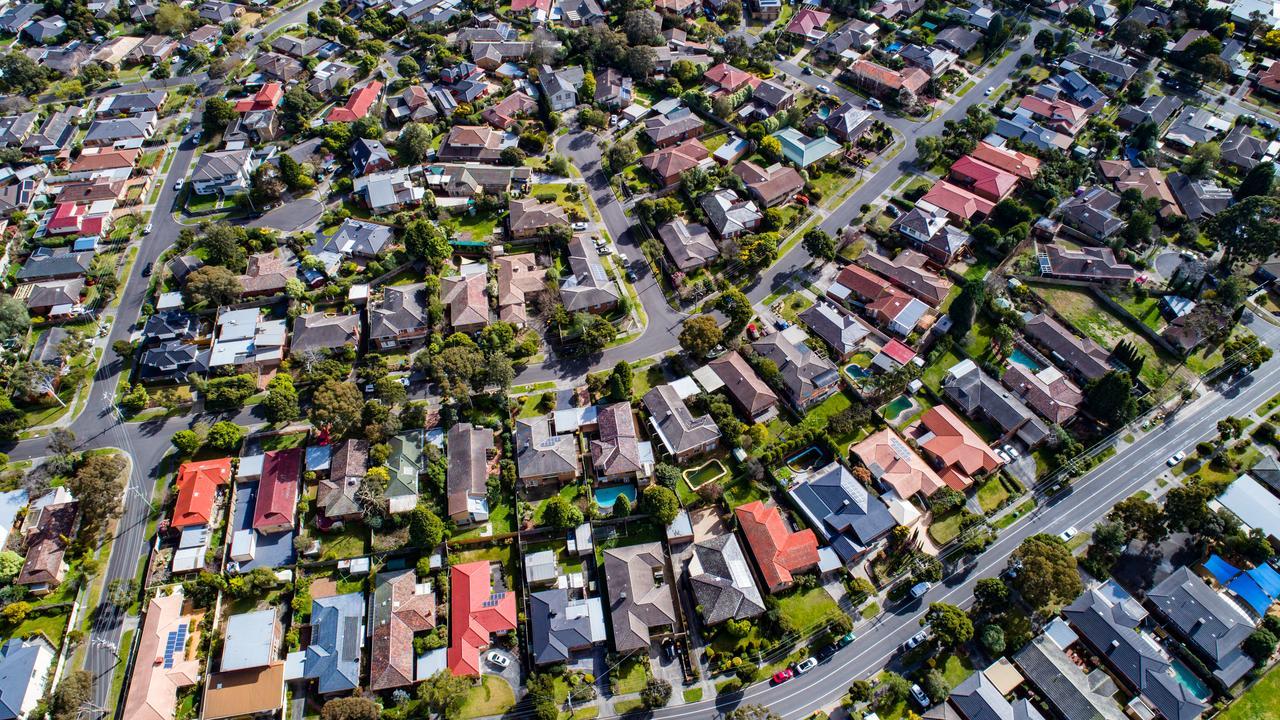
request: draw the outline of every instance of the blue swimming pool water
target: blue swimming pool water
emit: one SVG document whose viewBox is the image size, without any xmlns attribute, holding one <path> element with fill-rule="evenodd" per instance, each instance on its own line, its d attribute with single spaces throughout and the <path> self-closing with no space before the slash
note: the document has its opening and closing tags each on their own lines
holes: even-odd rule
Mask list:
<svg viewBox="0 0 1280 720">
<path fill-rule="evenodd" d="M 1028 355 L 1019 349 L 1015 349 L 1009 356 L 1009 361 L 1018 364 L 1036 373 L 1044 368 Z"/>
<path fill-rule="evenodd" d="M 632 485 L 619 485 L 595 489 L 594 494 L 597 505 L 603 509 L 607 509 L 612 508 L 619 496 L 626 496 L 630 503 L 634 506 L 636 499 L 636 488 Z"/>
<path fill-rule="evenodd" d="M 1173 658 L 1171 664 L 1172 668 L 1178 681 L 1201 701 L 1208 700 L 1212 695 L 1211 690 L 1194 672 L 1179 659 Z"/>
<path fill-rule="evenodd" d="M 867 370 L 855 364 L 851 364 L 845 367 L 846 373 L 852 377 L 857 378 L 864 378 L 870 376 Z"/>
<path fill-rule="evenodd" d="M 817 116 L 821 119 L 826 120 L 830 116 L 831 110 L 830 108 L 824 105 L 817 110 Z"/>
<path fill-rule="evenodd" d="M 895 41 L 885 48 L 885 51 L 889 53 L 897 53 L 902 49 L 903 45 L 901 42 L 897 42 Z"/>
</svg>

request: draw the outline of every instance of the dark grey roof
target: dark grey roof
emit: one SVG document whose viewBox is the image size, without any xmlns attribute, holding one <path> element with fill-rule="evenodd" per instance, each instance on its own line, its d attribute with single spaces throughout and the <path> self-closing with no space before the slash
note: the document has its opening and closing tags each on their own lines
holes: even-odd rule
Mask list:
<svg viewBox="0 0 1280 720">
<path fill-rule="evenodd" d="M 1124 221 L 1114 213 L 1120 203 L 1120 196 L 1102 186 L 1095 186 L 1078 196 L 1070 198 L 1060 206 L 1060 212 L 1065 223 L 1099 240 L 1109 237 L 1124 227 Z"/>
<path fill-rule="evenodd" d="M 163 343 L 146 351 L 139 362 L 139 378 L 143 380 L 158 380 L 162 379 L 184 381 L 191 375 L 201 373 L 207 369 L 210 356 L 210 350 L 177 339 Z"/>
<path fill-rule="evenodd" d="M 192 340 L 200 335 L 200 321 L 195 315 L 182 310 L 175 309 L 157 313 L 148 317 L 142 332 L 144 343 L 155 341 L 165 341 L 178 339 L 185 340 Z"/>
<path fill-rule="evenodd" d="M 1123 603 L 1111 604 L 1098 589 L 1089 589 L 1064 610 L 1063 614 L 1080 635 L 1132 689 L 1137 690 L 1149 704 L 1168 720 L 1195 720 L 1207 707 L 1173 676 L 1168 658 L 1138 628 L 1140 621 L 1126 610 Z"/>
<path fill-rule="evenodd" d="M 1212 216 L 1228 207 L 1232 201 L 1232 192 L 1210 180 L 1195 180 L 1179 172 L 1167 175 L 1168 185 L 1188 219 L 1195 221 Z"/>
<path fill-rule="evenodd" d="M 831 303 L 820 300 L 816 304 L 801 312 L 798 318 L 841 356 L 854 352 L 866 336 L 870 334 L 870 328 L 856 317 L 839 309 Z"/>
<path fill-rule="evenodd" d="M 731 619 L 739 620 L 759 616 L 766 609 L 736 535 L 727 533 L 694 544 L 688 566 L 688 579 L 705 624 L 712 625 Z"/>
<path fill-rule="evenodd" d="M 37 3 L 16 3 L 0 15 L 0 28 L 11 33 L 17 33 L 23 26 L 44 9 L 44 5 Z"/>
<path fill-rule="evenodd" d="M 1117 117 L 1119 122 L 1135 126 L 1147 120 L 1151 121 L 1157 125 L 1163 125 L 1182 105 L 1181 100 L 1174 96 L 1154 95 L 1148 97 L 1138 106 L 1130 105 L 1121 110 Z"/>
<path fill-rule="evenodd" d="M 132 115 L 147 111 L 159 111 L 163 104 L 167 94 L 162 90 L 148 92 L 119 94 L 108 98 L 99 107 L 98 112 L 102 114 L 119 114 Z"/>
<path fill-rule="evenodd" d="M 190 273 L 204 265 L 203 260 L 197 256 L 191 255 L 184 255 L 171 260 L 167 267 L 173 278 L 180 283 L 185 281 L 186 278 Z"/>
<path fill-rule="evenodd" d="M 1041 635 L 1011 657 L 1024 676 L 1036 687 L 1052 708 L 1064 720 L 1124 720 L 1125 715 L 1112 697 L 1118 691 L 1105 671 L 1096 670 L 1086 675 L 1047 635 Z"/>
<path fill-rule="evenodd" d="M 320 695 L 351 690 L 359 685 L 362 649 L 364 645 L 364 619 L 366 606 L 363 591 L 313 599 L 311 619 L 311 640 L 304 657 L 304 677 L 317 679 L 317 689 Z"/>
<path fill-rule="evenodd" d="M 1025 699 L 1019 700 L 1012 704 L 1002 696 L 999 690 L 987 677 L 983 670 L 971 674 L 954 689 L 948 699 L 951 704 L 968 720 L 1044 720 L 1043 716 Z"/>
<path fill-rule="evenodd" d="M 348 343 L 359 345 L 360 318 L 357 314 L 343 315 L 320 311 L 297 317 L 294 321 L 292 337 L 290 343 L 290 351 L 296 353 L 311 350 L 340 348 Z"/>
<path fill-rule="evenodd" d="M 1241 609 L 1206 584 L 1200 577 L 1184 566 L 1175 571 L 1147 594 L 1147 599 L 1165 619 L 1167 624 L 1175 628 L 1193 644 L 1204 656 L 1212 660 L 1215 675 L 1229 688 L 1253 668 L 1255 662 L 1241 651 L 1240 645 L 1254 630 L 1254 624 Z"/>
<path fill-rule="evenodd" d="M 29 257 L 17 274 L 18 281 L 35 281 L 51 278 L 75 277 L 82 275 L 89 269 L 94 252 L 73 253 L 64 248 L 47 253 L 38 251 Z"/>
<path fill-rule="evenodd" d="M 1079 50 L 1065 57 L 1064 64 L 1072 64 L 1103 74 L 1111 83 L 1123 84 L 1133 77 L 1138 71 L 1135 67 L 1119 60 L 1085 50 Z"/>
<path fill-rule="evenodd" d="M 1026 335 L 1037 342 L 1070 370 L 1082 377 L 1089 380 L 1100 378 L 1112 369 L 1108 361 L 1108 353 L 1091 339 L 1079 337 L 1046 313 L 1041 313 L 1026 321 L 1024 329 Z"/>
<path fill-rule="evenodd" d="M 648 648 L 650 640 L 650 629 L 677 624 L 674 606 L 674 579 L 668 570 L 665 550 L 659 541 L 603 550 L 603 560 L 615 650 L 622 652 Z"/>
<path fill-rule="evenodd" d="M 784 386 L 795 404 L 802 405 L 802 400 L 813 395 L 815 390 L 838 382 L 838 373 L 836 367 L 827 359 L 812 351 L 807 345 L 794 343 L 781 333 L 775 333 L 752 343 L 751 347 L 759 354 L 773 361 L 782 375 Z"/>
<path fill-rule="evenodd" d="M 380 141 L 363 138 L 357 138 L 350 148 L 350 152 L 353 162 L 354 170 L 357 175 L 363 175 L 367 166 L 376 162 L 391 162 L 390 154 Z"/>
<path fill-rule="evenodd" d="M 836 541 L 838 537 L 847 536 L 846 543 L 850 541 L 864 548 L 889 531 L 896 523 L 887 506 L 879 497 L 874 495 L 841 464 L 834 462 L 825 467 L 808 474 L 790 489 L 791 495 L 821 537 L 835 546 L 839 553 L 843 545 Z"/>
<path fill-rule="evenodd" d="M 425 327 L 428 322 L 425 301 L 425 282 L 406 286 L 388 286 L 384 288 L 382 300 L 369 303 L 369 314 L 370 338 L 394 337 L 403 332 L 413 331 Z"/>
<path fill-rule="evenodd" d="M 515 430 L 516 459 L 520 478 L 537 478 L 562 475 L 568 473 L 577 474 L 579 468 L 576 438 L 572 435 L 558 435 L 554 433 L 551 415 L 543 415 L 530 418 L 521 418 L 516 421 Z"/>
<path fill-rule="evenodd" d="M 593 632 L 591 613 L 593 603 L 599 606 L 599 601 L 595 599 L 569 599 L 568 589 L 554 588 L 532 593 L 530 598 L 531 651 L 535 665 L 550 664 L 569 660 L 573 652 L 585 649 L 602 639 Z"/>
<path fill-rule="evenodd" d="M 1246 125 L 1238 125 L 1221 141 L 1221 159 L 1246 171 L 1251 169 L 1260 163 L 1266 152 L 1267 142 L 1253 135 L 1251 126 Z"/>
<path fill-rule="evenodd" d="M 954 50 L 959 53 L 966 54 L 974 48 L 981 40 L 983 36 L 981 32 L 960 26 L 953 26 L 938 32 L 934 39 L 936 43 Z"/>
<path fill-rule="evenodd" d="M 494 432 L 488 428 L 474 426 L 469 423 L 456 423 L 448 429 L 447 437 L 448 463 L 446 477 L 447 512 L 451 518 L 468 514 L 470 497 L 486 497 L 488 474 L 487 469 L 489 453 L 494 447 Z"/>
<path fill-rule="evenodd" d="M 969 417 L 984 416 L 991 419 L 1006 433 L 1016 431 L 1016 435 L 1030 446 L 1037 445 L 1049 435 L 1049 430 L 1036 414 L 1012 393 L 984 372 L 971 360 L 964 360 L 951 368 L 944 379 L 943 386 L 944 393 Z"/>
<path fill-rule="evenodd" d="M 794 94 L 782 83 L 771 80 L 765 80 L 756 87 L 753 93 L 753 98 L 761 101 L 772 107 L 777 108 Z"/>
<path fill-rule="evenodd" d="M 720 251 L 706 226 L 697 223 L 687 224 L 681 217 L 677 217 L 658 227 L 657 232 L 678 267 L 682 270 L 700 267 L 720 255 Z"/>
<path fill-rule="evenodd" d="M 643 402 L 658 433 L 660 438 L 668 451 L 675 455 L 702 447 L 717 440 L 720 436 L 720 432 L 710 415 L 694 416 L 673 386 L 668 383 L 651 388 L 643 397 Z"/>
<path fill-rule="evenodd" d="M 154 125 L 157 115 L 153 112 L 147 112 L 134 117 L 96 120 L 91 124 L 84 140 L 85 144 L 109 144 L 116 141 L 146 138 L 149 134 L 149 127 Z"/>
<path fill-rule="evenodd" d="M 327 237 L 321 232 L 317 232 L 314 243 L 309 250 L 313 254 L 328 251 L 348 256 L 375 257 L 384 250 L 394 239 L 394 229 L 388 225 L 347 218 L 332 235 Z"/>
<path fill-rule="evenodd" d="M 69 332 L 60 327 L 55 326 L 48 329 L 48 331 L 41 334 L 30 352 L 30 361 L 59 367 L 65 362 L 59 348 L 63 340 L 70 337 Z"/>
<path fill-rule="evenodd" d="M 573 312 L 616 303 L 620 297 L 616 284 L 609 276 L 594 245 L 584 240 L 583 236 L 575 235 L 568 243 L 570 276 L 561 281 L 561 298 L 566 309 Z"/>
</svg>

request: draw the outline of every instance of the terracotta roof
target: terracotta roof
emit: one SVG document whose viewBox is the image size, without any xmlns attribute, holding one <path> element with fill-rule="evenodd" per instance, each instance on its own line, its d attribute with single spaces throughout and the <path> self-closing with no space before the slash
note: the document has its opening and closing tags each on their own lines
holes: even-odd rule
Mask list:
<svg viewBox="0 0 1280 720">
<path fill-rule="evenodd" d="M 177 707 L 177 689 L 196 684 L 200 671 L 200 660 L 194 657 L 188 658 L 186 638 L 198 629 L 192 625 L 192 618 L 182 615 L 184 597 L 181 591 L 175 589 L 171 594 L 155 596 L 149 603 L 141 630 L 123 715 L 131 720 L 173 720 Z M 175 650 L 170 645 L 179 635 L 183 636 L 183 644 Z"/>
<path fill-rule="evenodd" d="M 851 74 L 867 79 L 876 84 L 890 89 L 899 90 L 904 88 L 911 92 L 918 92 L 930 79 L 927 73 L 917 67 L 909 67 L 900 72 L 867 60 L 857 60 L 850 68 Z"/>
<path fill-rule="evenodd" d="M 794 573 L 802 572 L 816 565 L 818 561 L 817 540 L 812 530 L 807 528 L 795 533 L 788 528 L 776 506 L 766 506 L 759 500 L 736 507 L 735 512 L 740 527 L 755 558 L 766 586 L 770 591 L 790 584 Z"/>
<path fill-rule="evenodd" d="M 246 717 L 279 710 L 283 706 L 284 690 L 285 662 L 277 662 L 266 666 L 211 674 L 201 705 L 203 720 Z"/>
<path fill-rule="evenodd" d="M 293 526 L 297 502 L 298 488 L 304 453 L 301 448 L 291 448 L 285 450 L 269 451 L 265 453 L 254 510 L 253 527 L 257 529 L 277 527 L 283 525 Z"/>
<path fill-rule="evenodd" d="M 489 646 L 491 634 L 515 630 L 517 622 L 516 596 L 514 592 L 497 590 L 491 583 L 492 564 L 487 560 L 452 566 L 450 588 L 450 643 L 447 655 L 447 667 L 455 676 L 480 675 L 480 652 Z M 501 565 L 496 570 L 501 573 Z"/>
<path fill-rule="evenodd" d="M 974 158 L 969 154 L 958 159 L 950 168 L 951 175 L 958 180 L 964 182 L 976 193 L 990 199 L 1003 199 L 1013 192 L 1019 180 L 1018 176 Z"/>
<path fill-rule="evenodd" d="M 952 487 L 961 491 L 972 483 L 972 476 L 979 473 L 991 473 L 1001 464 L 999 459 L 985 442 L 958 416 L 945 406 L 936 406 L 926 411 L 919 422 L 934 436 L 921 444 L 924 449 L 941 460 L 945 467 L 954 469 L 962 474 L 961 487 Z"/>
<path fill-rule="evenodd" d="M 851 450 L 868 468 L 874 478 L 891 488 L 901 499 L 907 499 L 919 492 L 928 497 L 946 484 L 922 457 L 918 455 L 892 428 L 884 428 L 853 446 Z"/>
<path fill-rule="evenodd" d="M 755 77 L 751 73 L 737 68 L 727 63 L 722 62 L 706 71 L 703 76 L 706 81 L 719 86 L 731 92 L 735 92 Z"/>
<path fill-rule="evenodd" d="M 352 92 L 345 106 L 332 108 L 326 118 L 327 122 L 352 122 L 366 116 L 381 94 L 383 87 L 382 82 L 374 81 Z"/>
<path fill-rule="evenodd" d="M 987 164 L 1018 176 L 1023 179 L 1032 179 L 1038 171 L 1041 161 L 1035 157 L 1021 152 L 993 146 L 985 142 L 980 142 L 968 155 Z"/>
<path fill-rule="evenodd" d="M 68 168 L 69 172 L 79 172 L 133 167 L 141 151 L 137 149 L 115 150 L 103 150 L 99 152 L 89 152 L 91 148 L 87 148 Z"/>
<path fill-rule="evenodd" d="M 640 161 L 642 166 L 665 184 L 669 184 L 677 180 L 680 175 L 696 167 L 710 157 L 710 151 L 696 138 L 690 139 L 671 147 L 657 150 L 642 157 Z"/>
<path fill-rule="evenodd" d="M 67 546 L 67 539 L 73 535 L 78 513 L 78 502 L 72 501 L 44 507 L 40 514 L 35 528 L 27 541 L 27 550 L 23 566 L 14 583 L 21 585 L 56 584 L 62 581 L 64 573 L 63 562 Z"/>
<path fill-rule="evenodd" d="M 419 586 L 414 569 L 379 573 L 372 603 L 370 690 L 377 691 L 412 685 L 415 679 L 414 669 L 415 655 L 413 646 L 414 634 L 434 629 L 436 622 L 436 605 L 434 595 Z"/>
<path fill-rule="evenodd" d="M 867 300 L 875 300 L 890 291 L 889 281 L 869 270 L 858 265 L 846 265 L 837 276 L 837 283 L 848 288 L 861 298 Z"/>
<path fill-rule="evenodd" d="M 229 481 L 231 477 L 231 458 L 219 459 L 185 463 L 179 467 L 176 483 L 178 492 L 172 520 L 170 525 L 177 528 L 209 524 L 218 487 Z"/>
<path fill-rule="evenodd" d="M 951 215 L 966 219 L 972 219 L 977 215 L 985 216 L 989 214 L 994 207 L 994 203 L 990 201 L 944 180 L 937 182 L 919 202 L 928 203 L 947 211 Z"/>
<path fill-rule="evenodd" d="M 891 339 L 880 351 L 901 365 L 905 365 L 915 359 L 917 353 L 908 346 L 896 339 Z"/>
<path fill-rule="evenodd" d="M 273 109 L 278 106 L 283 97 L 283 86 L 277 82 L 271 82 L 263 86 L 254 96 L 237 102 L 234 109 L 240 113 L 268 110 Z"/>
</svg>

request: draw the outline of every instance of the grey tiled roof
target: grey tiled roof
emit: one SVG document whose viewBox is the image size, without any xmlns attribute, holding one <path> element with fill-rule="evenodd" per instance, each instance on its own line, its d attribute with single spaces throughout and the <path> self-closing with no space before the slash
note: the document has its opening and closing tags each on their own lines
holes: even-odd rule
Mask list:
<svg viewBox="0 0 1280 720">
<path fill-rule="evenodd" d="M 1049 429 L 1022 401 L 984 372 L 971 360 L 965 360 L 952 367 L 944 379 L 943 386 L 944 393 L 969 417 L 984 416 L 991 419 L 1005 432 L 1016 431 L 1017 436 L 1030 446 L 1036 445 L 1049 435 Z"/>
<path fill-rule="evenodd" d="M 694 544 L 688 567 L 688 578 L 697 604 L 700 608 L 704 623 L 712 625 L 731 619 L 740 620 L 757 616 L 764 612 L 764 604 L 736 535 L 727 533 Z"/>
<path fill-rule="evenodd" d="M 1254 631 L 1254 624 L 1243 611 L 1219 593 L 1215 591 L 1187 567 L 1181 567 L 1147 594 L 1147 599 L 1166 620 L 1167 624 L 1175 628 L 1206 656 L 1211 659 L 1215 675 L 1228 687 L 1232 686 L 1253 668 L 1254 661 L 1240 650 L 1241 643 Z"/>
<path fill-rule="evenodd" d="M 719 438 L 720 432 L 710 415 L 694 416 L 673 386 L 669 384 L 663 384 L 649 390 L 643 397 L 644 404 L 664 444 L 672 454 L 679 454 L 702 446 Z"/>
<path fill-rule="evenodd" d="M 33 683 L 37 685 L 35 694 L 39 695 L 45 681 L 42 671 L 47 669 L 47 665 L 41 666 L 41 656 L 44 655 L 47 662 L 53 660 L 54 650 L 40 635 L 29 639 L 11 638 L 0 649 L 0 718 L 18 718 L 27 709 L 22 707 Z"/>
<path fill-rule="evenodd" d="M 1013 656 L 1013 660 L 1023 674 L 1039 691 L 1055 712 L 1065 720 L 1124 720 L 1125 715 L 1112 697 L 1118 690 L 1105 671 L 1095 670 L 1086 675 L 1048 636 L 1042 634 Z"/>
<path fill-rule="evenodd" d="M 520 478 L 538 478 L 572 473 L 576 475 L 579 469 L 576 438 L 572 435 L 554 435 L 550 414 L 531 418 L 523 418 L 516 421 L 515 433 L 516 457 Z"/>
<path fill-rule="evenodd" d="M 674 604 L 674 579 L 668 571 L 665 551 L 661 543 L 653 542 L 603 550 L 603 559 L 615 649 L 622 652 L 647 648 L 650 641 L 650 628 L 677 625 Z"/>
<path fill-rule="evenodd" d="M 362 591 L 314 599 L 311 617 L 311 642 L 305 652 L 304 673 L 306 677 L 316 679 L 318 693 L 325 694 L 347 691 L 359 686 L 362 649 L 364 645 L 364 620 L 366 603 Z"/>
<path fill-rule="evenodd" d="M 790 493 L 821 537 L 840 548 L 835 538 L 847 535 L 849 540 L 861 546 L 867 546 L 886 533 L 896 524 L 885 503 L 873 494 L 840 463 L 833 462 L 825 467 L 808 474 L 790 489 Z"/>
<path fill-rule="evenodd" d="M 796 404 L 819 388 L 838 382 L 838 374 L 836 368 L 830 361 L 814 352 L 805 345 L 792 343 L 780 333 L 775 333 L 752 343 L 752 348 L 761 355 L 773 361 L 782 375 L 784 386 Z"/>
<path fill-rule="evenodd" d="M 530 594 L 531 653 L 535 664 L 540 665 L 568 661 L 573 652 L 587 648 L 600 639 L 593 633 L 591 613 L 600 610 L 599 599 L 570 599 L 568 589 L 554 588 Z"/>
</svg>

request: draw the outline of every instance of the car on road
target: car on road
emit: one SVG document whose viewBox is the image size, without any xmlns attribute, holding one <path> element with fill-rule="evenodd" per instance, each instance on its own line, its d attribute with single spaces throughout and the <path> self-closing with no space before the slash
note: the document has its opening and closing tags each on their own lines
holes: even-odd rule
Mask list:
<svg viewBox="0 0 1280 720">
<path fill-rule="evenodd" d="M 150 277 L 152 270 L 152 264 L 147 264 L 142 267 L 141 272 L 141 277 Z"/>
<path fill-rule="evenodd" d="M 806 74 L 806 75 L 814 73 L 811 67 L 807 65 L 806 65 L 802 67 L 802 74 Z"/>
<path fill-rule="evenodd" d="M 588 225 L 586 222 L 576 222 L 572 224 L 572 229 L 577 232 L 587 231 Z"/>
<path fill-rule="evenodd" d="M 830 87 L 824 84 L 819 84 L 814 87 L 819 91 L 824 94 L 831 94 L 831 90 Z"/>
<path fill-rule="evenodd" d="M 916 583 L 910 590 L 910 595 L 914 600 L 924 596 L 926 594 L 932 589 L 932 582 L 923 582 Z"/>
<path fill-rule="evenodd" d="M 795 664 L 794 669 L 796 674 L 803 674 L 811 670 L 817 666 L 818 662 L 815 658 L 809 657 Z"/>
<path fill-rule="evenodd" d="M 929 697 L 924 693 L 921 687 L 917 684 L 913 683 L 910 689 L 910 693 L 913 700 L 923 709 L 928 709 L 931 704 Z"/>
<path fill-rule="evenodd" d="M 184 185 L 184 180 L 179 178 L 174 184 L 174 192 L 180 192 Z"/>
<path fill-rule="evenodd" d="M 853 642 L 856 638 L 855 632 L 850 631 L 835 641 L 836 648 L 842 648 L 847 646 Z"/>
<path fill-rule="evenodd" d="M 487 654 L 486 659 L 491 663 L 496 666 L 504 669 L 510 666 L 510 658 L 497 652 L 491 652 Z"/>
<path fill-rule="evenodd" d="M 776 55 L 776 59 L 781 62 L 786 60 L 786 57 L 781 53 L 777 53 Z"/>
<path fill-rule="evenodd" d="M 1058 538 L 1064 542 L 1068 542 L 1074 538 L 1079 532 L 1073 525 L 1058 534 Z"/>
<path fill-rule="evenodd" d="M 634 269 L 629 268 L 626 272 L 626 277 L 628 281 L 633 283 L 637 281 L 638 277 Z"/>
<path fill-rule="evenodd" d="M 905 650 L 911 650 L 919 646 L 928 640 L 928 629 L 922 630 L 914 635 L 905 642 L 903 646 Z"/>
<path fill-rule="evenodd" d="M 992 93 L 994 88 L 986 88 L 983 93 L 984 97 L 989 97 Z"/>
<path fill-rule="evenodd" d="M 144 230 L 144 234 L 149 234 L 152 232 L 153 228 L 153 224 L 149 222 L 145 227 Z"/>
<path fill-rule="evenodd" d="M 1178 451 L 1165 462 L 1169 467 L 1173 467 L 1182 461 L 1185 457 L 1185 451 Z"/>
<path fill-rule="evenodd" d="M 875 110 L 879 110 L 883 109 L 883 105 L 878 99 L 874 98 L 869 98 L 866 103 L 867 106 Z"/>
<path fill-rule="evenodd" d="M 795 674 L 791 668 L 786 668 L 773 675 L 772 680 L 773 684 L 781 684 L 793 678 Z"/>
<path fill-rule="evenodd" d="M 816 653 L 815 656 L 820 663 L 823 663 L 829 660 L 839 649 L 833 644 L 828 644 L 819 649 Z"/>
</svg>

